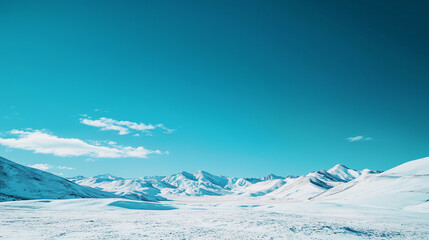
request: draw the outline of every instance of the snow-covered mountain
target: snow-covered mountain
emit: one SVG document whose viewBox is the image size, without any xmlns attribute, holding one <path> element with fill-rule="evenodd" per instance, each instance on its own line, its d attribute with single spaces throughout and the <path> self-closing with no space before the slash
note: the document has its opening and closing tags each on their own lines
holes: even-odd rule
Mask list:
<svg viewBox="0 0 429 240">
<path fill-rule="evenodd" d="M 160 188 L 168 187 L 168 185 L 159 185 L 159 181 L 152 179 L 146 179 L 142 178 L 132 179 L 126 179 L 119 177 L 113 176 L 109 174 L 100 175 L 88 178 L 84 178 L 80 177 L 68 179 L 82 186 L 90 187 L 113 193 L 128 199 L 135 200 L 151 201 L 166 200 L 164 197 L 159 196 Z"/>
<path fill-rule="evenodd" d="M 36 169 L 24 166 L 0 157 L 0 201 L 22 200 L 35 199 L 61 199 L 84 198 L 96 198 L 117 197 L 110 193 L 87 187 L 81 186 L 58 176 Z"/>
<path fill-rule="evenodd" d="M 429 213 L 429 157 L 424 158 L 408 162 L 379 174 L 371 174 L 370 170 L 365 170 L 359 177 L 349 182 L 332 188 L 313 198 L 314 200 L 338 202 L 342 203 L 375 206 L 390 208 L 406 208 L 410 210 L 420 210 L 425 209 Z"/>
<path fill-rule="evenodd" d="M 321 170 L 310 173 L 304 176 L 296 177 L 289 177 L 284 180 L 285 184 L 264 196 L 274 198 L 280 198 L 290 200 L 307 200 L 314 196 L 334 187 L 341 185 L 350 181 L 360 176 L 364 172 L 350 169 L 343 165 L 339 164 L 328 170 Z M 371 173 L 378 173 L 375 171 L 371 171 Z"/>
<path fill-rule="evenodd" d="M 88 178 L 81 177 L 68 179 L 82 185 L 96 188 L 123 196 L 130 199 L 155 201 L 157 200 L 174 199 L 179 197 L 198 196 L 214 196 L 233 195 L 245 197 L 255 197 L 278 198 L 293 200 L 306 200 L 336 186 L 343 184 L 360 176 L 363 172 L 350 169 L 342 165 L 336 165 L 332 169 L 316 171 L 300 177 L 294 176 L 282 177 L 271 174 L 264 177 L 252 178 L 238 178 L 221 176 L 217 176 L 204 171 L 199 171 L 195 173 L 182 172 L 168 176 L 158 176 L 129 179 L 125 179 L 106 174 Z M 368 171 L 372 174 L 377 172 Z"/>
<path fill-rule="evenodd" d="M 140 200 L 147 200 L 151 201 L 164 200 L 180 196 L 204 196 L 209 195 L 216 196 L 228 194 L 229 192 L 226 187 L 230 182 L 230 178 L 216 176 L 204 171 L 199 171 L 193 174 L 184 171 L 179 173 L 164 177 L 160 176 L 145 177 L 130 179 L 125 179 L 106 174 L 87 178 L 71 178 L 69 180 L 83 186 L 87 186 L 114 193 L 118 195 L 123 196 L 129 199 Z"/>
</svg>

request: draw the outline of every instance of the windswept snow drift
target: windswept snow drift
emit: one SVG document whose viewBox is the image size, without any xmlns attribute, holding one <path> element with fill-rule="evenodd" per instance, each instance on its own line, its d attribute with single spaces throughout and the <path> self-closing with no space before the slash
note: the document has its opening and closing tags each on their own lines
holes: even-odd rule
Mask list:
<svg viewBox="0 0 429 240">
<path fill-rule="evenodd" d="M 27 206 L 31 206 L 31 209 L 40 210 L 70 211 L 74 211 L 78 209 L 86 211 L 112 211 L 117 210 L 122 211 L 126 209 L 133 210 L 172 210 L 177 208 L 168 204 L 155 203 L 151 202 L 138 201 L 116 198 L 88 198 L 84 199 L 62 199 L 64 200 L 50 199 L 21 201 L 5 202 L 1 203 L 0 207 L 4 207 L 19 210 L 17 209 L 27 208 Z"/>
<path fill-rule="evenodd" d="M 83 198 L 95 198 L 118 197 L 110 193 L 104 192 L 99 190 L 87 187 L 81 186 L 57 176 L 43 171 L 21 165 L 0 157 L 0 201 L 22 200 L 37 199 L 60 199 Z"/>
</svg>

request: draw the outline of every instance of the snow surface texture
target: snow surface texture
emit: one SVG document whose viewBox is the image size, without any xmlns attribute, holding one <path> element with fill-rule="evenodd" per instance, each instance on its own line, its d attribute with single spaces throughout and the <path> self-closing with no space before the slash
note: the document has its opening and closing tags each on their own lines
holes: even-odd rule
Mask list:
<svg viewBox="0 0 429 240">
<path fill-rule="evenodd" d="M 429 238 L 429 214 L 404 211 L 311 202 L 287 202 L 276 200 L 263 201 L 254 198 L 236 200 L 207 196 L 184 202 L 180 201 L 170 201 L 166 204 L 116 199 L 35 200 L 0 203 L 0 239 L 140 239 L 267 239 L 306 239 L 346 240 L 369 239 L 415 239 L 423 240 Z"/>
<path fill-rule="evenodd" d="M 57 176 L 34 168 L 26 167 L 8 160 L 0 157 L 0 201 L 20 200 L 37 199 L 41 199 L 45 198 L 50 199 L 90 198 L 118 197 L 110 193 L 104 192 L 99 190 L 87 187 L 81 186 Z"/>
</svg>

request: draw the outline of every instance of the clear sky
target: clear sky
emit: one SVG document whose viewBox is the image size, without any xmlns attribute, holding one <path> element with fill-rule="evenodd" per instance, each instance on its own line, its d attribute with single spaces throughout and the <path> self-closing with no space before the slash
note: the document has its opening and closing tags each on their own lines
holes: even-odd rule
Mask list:
<svg viewBox="0 0 429 240">
<path fill-rule="evenodd" d="M 201 169 L 217 174 L 232 176 L 260 176 L 270 173 L 281 175 L 304 174 L 310 171 L 329 168 L 338 163 L 357 169 L 367 168 L 385 170 L 404 162 L 429 155 L 429 1 L 154 1 L 33 1 L 1 0 L 0 8 L 0 155 L 24 165 L 34 165 L 65 176 L 85 175 L 90 176 L 105 173 L 126 177 L 170 174 L 184 170 L 192 172 Z"/>
</svg>

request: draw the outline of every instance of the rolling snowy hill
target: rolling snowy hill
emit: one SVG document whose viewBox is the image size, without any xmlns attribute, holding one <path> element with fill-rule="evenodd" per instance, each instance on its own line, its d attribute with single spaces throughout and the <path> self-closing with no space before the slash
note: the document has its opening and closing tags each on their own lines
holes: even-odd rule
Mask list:
<svg viewBox="0 0 429 240">
<path fill-rule="evenodd" d="M 81 186 L 57 176 L 43 171 L 28 167 L 26 167 L 1 157 L 0 158 L 0 201 L 22 200 L 37 199 L 61 199 L 84 198 L 95 198 L 118 197 L 110 193 L 87 187 Z"/>
<path fill-rule="evenodd" d="M 359 177 L 349 182 L 330 189 L 313 198 L 315 200 L 337 202 L 351 204 L 382 207 L 387 208 L 404 208 L 410 210 L 424 210 L 429 212 L 429 157 L 405 163 L 382 173 L 378 174 L 370 174 L 367 170 Z"/>
<path fill-rule="evenodd" d="M 366 170 L 358 171 L 350 169 L 345 166 L 339 164 L 328 170 L 323 170 L 312 172 L 304 176 L 296 177 L 289 177 L 284 180 L 286 182 L 282 186 L 275 190 L 267 194 L 266 193 L 266 197 L 275 198 L 280 198 L 290 200 L 296 200 L 298 201 L 307 200 L 323 192 L 336 186 L 342 185 L 358 177 L 364 172 L 368 172 L 372 174 L 380 173 L 377 171 L 368 171 Z"/>
</svg>

